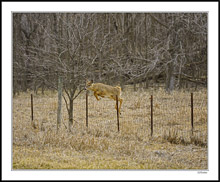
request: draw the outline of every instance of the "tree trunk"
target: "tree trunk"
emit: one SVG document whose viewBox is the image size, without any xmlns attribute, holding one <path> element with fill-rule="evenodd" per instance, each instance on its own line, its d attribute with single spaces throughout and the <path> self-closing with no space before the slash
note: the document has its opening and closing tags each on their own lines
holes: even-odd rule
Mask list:
<svg viewBox="0 0 220 182">
<path fill-rule="evenodd" d="M 173 63 L 169 63 L 167 66 L 166 81 L 166 90 L 169 94 L 172 90 L 173 92 L 175 82 L 175 78 L 173 72 L 174 74 L 174 67 Z"/>
<path fill-rule="evenodd" d="M 69 102 L 69 132 L 71 132 L 71 129 L 73 125 L 73 99 L 70 99 Z"/>
<path fill-rule="evenodd" d="M 137 90 L 137 87 L 135 82 L 133 86 L 134 86 L 134 92 L 138 91 Z"/>
<path fill-rule="evenodd" d="M 44 95 L 45 85 L 43 81 L 41 89 L 42 95 Z"/>
<path fill-rule="evenodd" d="M 58 102 L 57 117 L 57 132 L 60 127 L 61 119 L 62 102 L 62 93 L 63 81 L 62 77 L 59 77 L 58 84 Z"/>
</svg>

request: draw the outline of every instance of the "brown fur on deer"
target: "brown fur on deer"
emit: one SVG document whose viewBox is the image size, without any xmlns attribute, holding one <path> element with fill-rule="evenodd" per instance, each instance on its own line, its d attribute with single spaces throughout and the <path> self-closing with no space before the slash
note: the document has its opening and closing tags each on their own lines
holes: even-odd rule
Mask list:
<svg viewBox="0 0 220 182">
<path fill-rule="evenodd" d="M 115 100 L 116 100 L 116 94 L 118 98 L 118 100 L 120 103 L 119 109 L 119 113 L 120 113 L 121 107 L 123 100 L 121 97 L 121 87 L 117 86 L 115 87 L 101 83 L 93 83 L 93 81 L 87 81 L 86 85 L 86 89 L 89 90 L 93 91 L 94 92 L 94 96 L 95 96 L 97 100 L 100 100 L 99 96 L 104 98 L 105 97 Z M 117 109 L 117 104 L 115 107 L 116 111 Z"/>
</svg>

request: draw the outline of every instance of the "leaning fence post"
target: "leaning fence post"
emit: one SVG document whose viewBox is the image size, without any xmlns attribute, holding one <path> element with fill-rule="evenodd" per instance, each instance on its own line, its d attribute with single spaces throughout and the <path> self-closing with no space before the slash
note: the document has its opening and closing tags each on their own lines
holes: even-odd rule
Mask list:
<svg viewBox="0 0 220 182">
<path fill-rule="evenodd" d="M 116 94 L 116 105 L 117 109 L 116 107 L 117 111 L 117 120 L 118 132 L 120 131 L 119 126 L 119 116 L 118 103 L 118 96 Z"/>
<path fill-rule="evenodd" d="M 31 117 L 33 123 L 33 94 L 31 94 Z"/>
<path fill-rule="evenodd" d="M 86 92 L 86 125 L 88 129 L 88 89 Z"/>
<path fill-rule="evenodd" d="M 153 134 L 153 95 L 151 95 L 151 137 Z"/>
<path fill-rule="evenodd" d="M 191 121 L 192 133 L 193 135 L 193 118 L 194 120 L 193 115 L 193 93 L 191 93 Z"/>
<path fill-rule="evenodd" d="M 61 120 L 61 116 L 62 102 L 62 88 L 63 82 L 62 81 L 62 77 L 59 77 L 58 82 L 58 102 L 57 117 L 57 132 L 60 126 Z"/>
</svg>

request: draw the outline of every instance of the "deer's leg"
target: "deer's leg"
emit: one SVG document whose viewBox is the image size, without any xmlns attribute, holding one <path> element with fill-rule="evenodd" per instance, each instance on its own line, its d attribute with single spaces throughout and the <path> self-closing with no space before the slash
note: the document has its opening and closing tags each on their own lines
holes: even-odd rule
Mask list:
<svg viewBox="0 0 220 182">
<path fill-rule="evenodd" d="M 119 112 L 121 115 L 120 109 L 121 111 L 121 106 L 123 101 L 124 100 L 120 98 L 119 101 L 120 101 Z"/>
<path fill-rule="evenodd" d="M 121 111 L 121 107 L 123 100 L 124 99 L 119 98 L 118 100 L 120 103 L 119 108 L 119 112 L 121 115 L 120 109 Z M 115 108 L 117 111 L 117 105 L 116 103 Z"/>
<path fill-rule="evenodd" d="M 100 100 L 98 97 L 97 93 L 95 92 L 94 91 L 94 95 L 98 101 L 99 100 Z"/>
<path fill-rule="evenodd" d="M 110 97 L 110 98 L 116 101 L 116 96 L 115 98 L 112 94 Z M 117 110 L 117 102 L 115 105 L 115 109 Z"/>
</svg>

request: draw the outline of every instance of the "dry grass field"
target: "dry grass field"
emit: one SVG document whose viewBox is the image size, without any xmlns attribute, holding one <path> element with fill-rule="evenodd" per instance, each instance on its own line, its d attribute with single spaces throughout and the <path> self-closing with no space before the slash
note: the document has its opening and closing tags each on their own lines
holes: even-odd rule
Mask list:
<svg viewBox="0 0 220 182">
<path fill-rule="evenodd" d="M 91 92 L 89 95 L 89 124 L 88 128 L 86 127 L 85 92 L 81 93 L 74 102 L 74 120 L 72 132 L 68 132 L 68 116 L 64 101 L 62 104 L 62 120 L 61 127 L 58 133 L 56 124 L 57 116 L 57 93 L 53 93 L 48 90 L 45 94 L 34 95 L 34 128 L 31 122 L 31 105 L 30 92 L 21 94 L 13 98 L 13 169 L 120 169 L 208 169 L 208 164 L 207 129 L 208 125 L 207 116 L 207 90 L 194 91 L 194 132 L 192 137 L 191 130 L 191 121 L 190 92 L 184 91 L 175 91 L 170 95 L 166 93 L 162 89 L 154 90 L 146 90 L 134 92 L 128 89 L 122 93 L 123 103 L 120 118 L 120 131 L 117 130 L 117 118 L 114 101 L 103 98 L 98 102 Z M 154 126 L 153 135 L 151 138 L 150 121 L 150 95 L 153 94 L 153 106 Z"/>
</svg>

